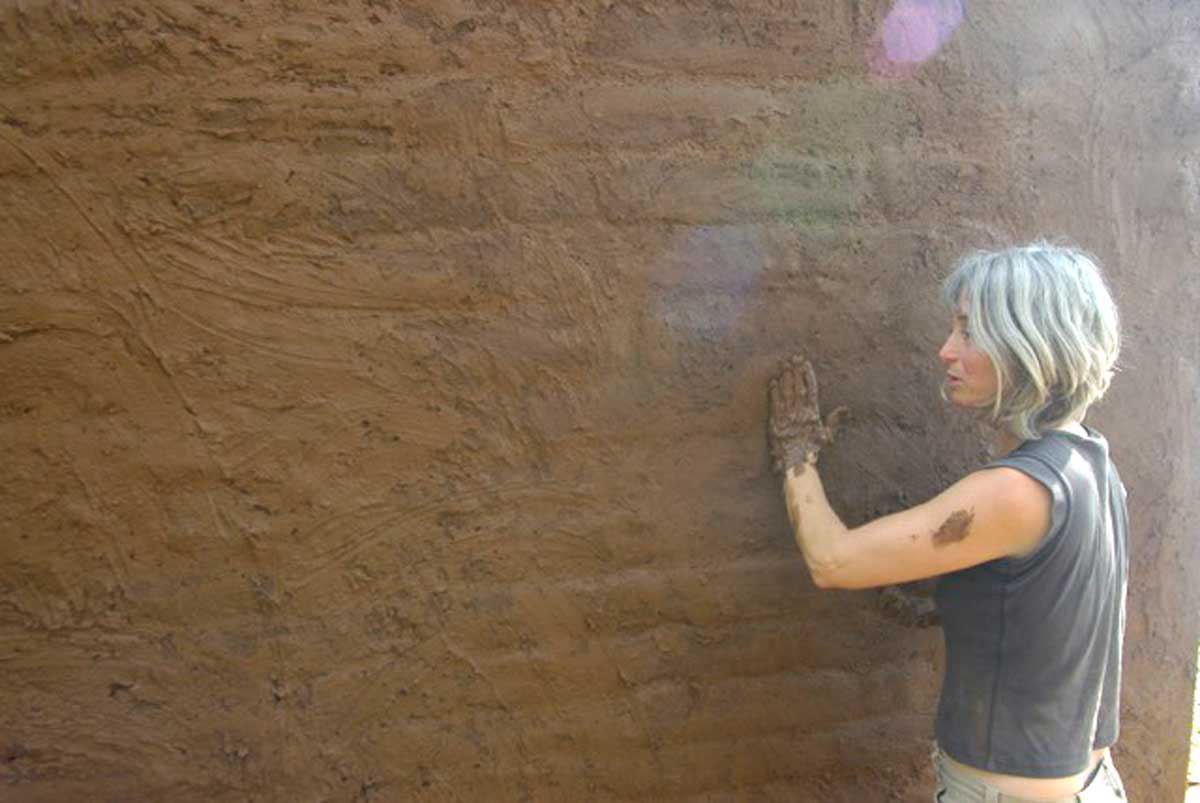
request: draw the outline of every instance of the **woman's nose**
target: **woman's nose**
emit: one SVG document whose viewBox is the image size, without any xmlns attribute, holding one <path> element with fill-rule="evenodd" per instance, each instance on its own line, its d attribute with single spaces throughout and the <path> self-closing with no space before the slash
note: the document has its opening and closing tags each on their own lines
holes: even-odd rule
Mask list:
<svg viewBox="0 0 1200 803">
<path fill-rule="evenodd" d="M 939 359 L 944 363 L 949 364 L 955 361 L 956 357 L 956 353 L 952 347 L 953 339 L 951 335 L 942 345 L 938 353 Z"/>
</svg>

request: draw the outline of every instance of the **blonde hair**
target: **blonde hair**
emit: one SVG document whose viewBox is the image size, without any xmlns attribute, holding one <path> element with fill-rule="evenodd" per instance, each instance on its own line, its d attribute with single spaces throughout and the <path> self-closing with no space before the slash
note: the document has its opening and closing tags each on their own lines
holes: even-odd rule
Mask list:
<svg viewBox="0 0 1200 803">
<path fill-rule="evenodd" d="M 997 392 L 990 409 L 991 420 L 1021 439 L 1038 439 L 1043 431 L 1080 417 L 1106 392 L 1114 372 L 1120 345 L 1119 319 L 1116 306 L 1095 260 L 1079 250 L 1039 241 L 1026 246 L 993 251 L 978 251 L 963 258 L 942 285 L 942 299 L 953 311 L 967 314 L 972 339 L 991 360 L 996 374 Z"/>
</svg>

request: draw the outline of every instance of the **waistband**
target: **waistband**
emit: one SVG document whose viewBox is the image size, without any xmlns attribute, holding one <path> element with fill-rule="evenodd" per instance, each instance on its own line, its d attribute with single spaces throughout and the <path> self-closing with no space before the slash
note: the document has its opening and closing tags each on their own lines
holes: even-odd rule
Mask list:
<svg viewBox="0 0 1200 803">
<path fill-rule="evenodd" d="M 939 784 L 958 795 L 956 799 L 962 798 L 983 803 L 1075 803 L 1080 799 L 1078 794 L 1052 801 L 1030 799 L 1005 793 L 976 777 L 963 773 L 952 766 L 935 742 L 931 756 Z M 1089 788 L 1104 766 L 1111 759 L 1107 754 L 1091 772 L 1084 785 L 1084 789 Z"/>
</svg>

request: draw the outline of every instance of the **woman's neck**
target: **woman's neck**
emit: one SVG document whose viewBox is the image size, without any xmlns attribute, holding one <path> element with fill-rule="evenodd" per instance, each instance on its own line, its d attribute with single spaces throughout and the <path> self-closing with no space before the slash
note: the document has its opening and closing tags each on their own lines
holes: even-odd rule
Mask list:
<svg viewBox="0 0 1200 803">
<path fill-rule="evenodd" d="M 1016 448 L 1021 443 L 1021 439 L 1006 430 L 1000 429 L 995 429 L 992 433 L 988 446 L 988 455 L 993 459 L 1004 457 Z"/>
<path fill-rule="evenodd" d="M 1008 454 L 1021 444 L 1022 439 L 1005 429 L 995 428 L 991 429 L 988 447 L 988 454 L 993 459 L 1002 457 Z M 1086 436 L 1086 432 L 1081 423 L 1081 419 L 1073 419 L 1051 429 L 1070 433 L 1081 436 Z"/>
</svg>

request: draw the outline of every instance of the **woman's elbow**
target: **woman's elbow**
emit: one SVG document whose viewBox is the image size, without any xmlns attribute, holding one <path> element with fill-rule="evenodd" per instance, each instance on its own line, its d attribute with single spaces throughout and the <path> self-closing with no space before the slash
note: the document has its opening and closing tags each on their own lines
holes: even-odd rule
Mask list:
<svg viewBox="0 0 1200 803">
<path fill-rule="evenodd" d="M 837 588 L 837 587 L 828 576 L 822 573 L 812 572 L 812 579 L 814 584 L 818 589 L 825 590 L 829 590 Z"/>
<path fill-rule="evenodd" d="M 871 579 L 847 570 L 846 567 L 828 566 L 818 568 L 813 566 L 811 573 L 814 584 L 817 588 L 824 590 L 861 590 L 875 587 L 881 584 L 870 580 Z"/>
<path fill-rule="evenodd" d="M 810 564 L 810 572 L 814 585 L 820 589 L 827 590 L 843 588 L 843 581 L 836 567 L 831 565 L 814 565 Z"/>
</svg>

